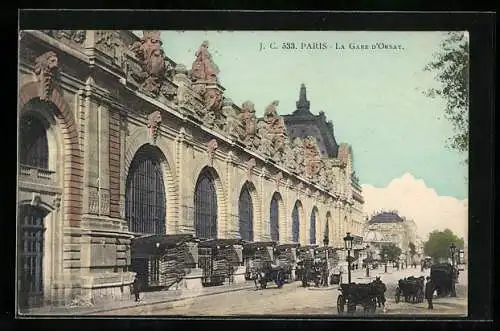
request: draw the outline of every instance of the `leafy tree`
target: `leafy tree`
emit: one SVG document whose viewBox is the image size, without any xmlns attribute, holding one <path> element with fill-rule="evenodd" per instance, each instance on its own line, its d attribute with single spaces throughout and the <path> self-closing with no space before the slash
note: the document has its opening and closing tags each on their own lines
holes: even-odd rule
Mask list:
<svg viewBox="0 0 500 331">
<path fill-rule="evenodd" d="M 388 244 L 390 245 L 386 245 L 381 248 L 380 255 L 385 257 L 386 260 L 390 261 L 394 261 L 398 259 L 402 252 L 401 248 L 400 248 L 394 244 Z"/>
<path fill-rule="evenodd" d="M 469 118 L 468 114 L 469 106 L 469 41 L 467 32 L 458 32 L 454 31 L 448 33 L 446 38 L 442 42 L 440 46 L 440 50 L 436 53 L 433 61 L 429 63 L 424 67 L 424 71 L 434 72 L 436 80 L 439 82 L 440 87 L 436 88 L 431 88 L 425 91 L 425 95 L 434 98 L 437 96 L 442 98 L 446 101 L 445 116 L 453 125 L 455 133 L 448 141 L 448 147 L 461 152 L 467 152 L 469 147 Z M 468 162 L 467 156 L 464 162 Z"/>
<path fill-rule="evenodd" d="M 432 257 L 436 261 L 440 259 L 446 259 L 450 257 L 450 253 L 449 248 L 453 242 L 458 249 L 464 249 L 464 240 L 455 235 L 451 230 L 445 229 L 444 231 L 440 231 L 436 230 L 430 233 L 428 241 L 424 243 L 424 251 L 426 255 Z"/>
</svg>

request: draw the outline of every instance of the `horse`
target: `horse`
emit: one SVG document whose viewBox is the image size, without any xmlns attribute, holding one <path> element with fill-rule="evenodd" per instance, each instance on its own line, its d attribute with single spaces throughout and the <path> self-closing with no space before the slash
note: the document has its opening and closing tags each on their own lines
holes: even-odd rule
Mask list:
<svg viewBox="0 0 500 331">
<path fill-rule="evenodd" d="M 262 280 L 264 276 L 262 271 L 259 272 L 255 267 L 251 267 L 253 268 L 250 268 L 250 280 L 253 280 L 255 285 L 255 290 L 258 290 L 260 284 L 260 289 L 262 289 Z"/>
<path fill-rule="evenodd" d="M 385 310 L 385 301 L 386 303 L 385 293 L 387 289 L 386 286 L 381 280 L 379 276 L 377 276 L 371 283 L 375 288 L 376 297 L 376 301 L 379 307 L 383 306 Z"/>
</svg>

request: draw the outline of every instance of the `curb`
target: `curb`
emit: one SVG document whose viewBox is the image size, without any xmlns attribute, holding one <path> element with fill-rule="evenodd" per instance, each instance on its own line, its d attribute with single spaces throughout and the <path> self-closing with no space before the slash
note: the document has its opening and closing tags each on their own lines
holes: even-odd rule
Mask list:
<svg viewBox="0 0 500 331">
<path fill-rule="evenodd" d="M 152 302 L 147 302 L 143 304 L 129 305 L 129 306 L 97 310 L 89 312 L 83 313 L 81 315 L 91 315 L 110 312 L 123 310 L 136 308 L 138 307 L 142 308 L 155 305 L 164 304 L 169 304 L 163 309 L 170 309 L 187 305 L 193 300 L 197 298 L 203 297 L 225 293 L 240 291 L 252 288 L 254 286 L 247 286 L 239 288 L 230 289 L 223 291 L 210 293 L 206 293 L 187 297 L 181 297 L 156 301 Z"/>
</svg>

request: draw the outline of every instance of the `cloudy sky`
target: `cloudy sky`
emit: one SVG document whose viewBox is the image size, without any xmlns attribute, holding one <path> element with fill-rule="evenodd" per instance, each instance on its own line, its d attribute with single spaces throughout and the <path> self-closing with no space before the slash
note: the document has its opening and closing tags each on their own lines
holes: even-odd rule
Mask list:
<svg viewBox="0 0 500 331">
<path fill-rule="evenodd" d="M 443 117 L 444 101 L 427 98 L 422 94 L 423 90 L 436 85 L 433 75 L 421 69 L 431 60 L 445 34 L 441 32 L 345 32 L 325 31 L 321 32 L 289 31 L 230 32 L 204 31 L 162 31 L 163 48 L 169 58 L 190 68 L 196 51 L 203 40 L 210 41 L 209 50 L 220 70 L 220 82 L 226 89 L 225 95 L 239 105 L 248 99 L 254 103 L 258 115 L 262 115 L 266 106 L 274 100 L 280 100 L 278 111 L 282 114 L 294 112 L 301 82 L 306 85 L 312 112 L 316 114 L 322 110 L 333 123 L 337 141 L 351 143 L 354 153 L 354 168 L 363 185 L 366 201 L 366 212 L 399 204 L 409 205 L 406 217 L 416 217 L 416 211 L 425 209 L 426 213 L 440 215 L 436 218 L 426 218 L 425 222 L 416 220 L 418 227 L 430 229 L 426 224 L 434 219 L 441 225 L 459 221 L 455 219 L 467 199 L 467 167 L 461 163 L 465 156 L 445 148 L 447 138 L 453 133 L 452 126 Z M 398 191 L 393 185 L 408 185 L 404 198 L 393 193 Z M 283 42 L 295 44 L 295 49 L 282 49 Z M 394 45 L 397 49 L 378 48 L 381 44 Z M 350 49 L 349 44 L 357 45 L 359 49 Z M 450 211 L 440 210 L 445 204 Z M 432 213 L 430 207 L 439 209 Z M 442 201 L 454 201 L 448 205 Z"/>
</svg>

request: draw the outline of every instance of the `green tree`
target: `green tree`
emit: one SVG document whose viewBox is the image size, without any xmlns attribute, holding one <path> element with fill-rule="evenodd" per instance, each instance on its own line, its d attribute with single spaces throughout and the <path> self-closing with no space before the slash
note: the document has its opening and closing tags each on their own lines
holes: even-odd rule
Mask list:
<svg viewBox="0 0 500 331">
<path fill-rule="evenodd" d="M 435 55 L 435 59 L 424 67 L 424 71 L 434 72 L 436 80 L 438 81 L 440 86 L 436 88 L 431 88 L 424 91 L 425 95 L 433 98 L 438 97 L 444 99 L 446 103 L 445 110 L 445 118 L 452 123 L 455 132 L 453 136 L 448 138 L 448 147 L 461 152 L 467 152 L 469 147 L 469 71 L 469 41 L 467 32 L 448 32 L 447 37 L 441 42 L 440 49 Z M 468 162 L 467 156 L 464 162 Z"/>
<path fill-rule="evenodd" d="M 446 259 L 450 257 L 450 253 L 449 249 L 452 243 L 459 249 L 464 249 L 464 240 L 455 235 L 450 229 L 446 229 L 443 231 L 438 231 L 436 230 L 430 233 L 428 241 L 424 243 L 424 253 L 428 256 L 432 257 L 436 261 L 440 259 Z"/>
<path fill-rule="evenodd" d="M 381 248 L 380 255 L 385 257 L 386 260 L 390 261 L 394 261 L 398 259 L 402 252 L 401 248 L 400 248 L 394 244 L 388 244 L 390 245 L 386 245 Z"/>
</svg>

